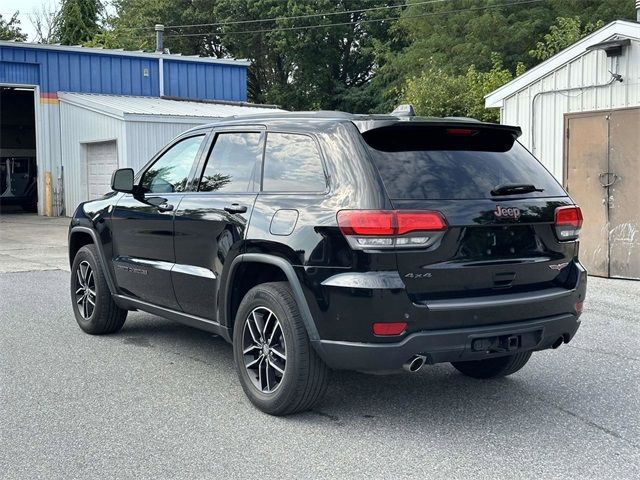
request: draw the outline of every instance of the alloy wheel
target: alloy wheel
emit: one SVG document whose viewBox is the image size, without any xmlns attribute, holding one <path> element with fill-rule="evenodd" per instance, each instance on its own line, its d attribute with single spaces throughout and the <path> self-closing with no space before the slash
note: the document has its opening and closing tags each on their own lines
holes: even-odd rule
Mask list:
<svg viewBox="0 0 640 480">
<path fill-rule="evenodd" d="M 76 270 L 76 277 L 75 294 L 78 310 L 83 319 L 88 320 L 92 315 L 95 308 L 96 296 L 95 280 L 94 273 L 89 262 L 85 260 L 81 262 Z"/>
<path fill-rule="evenodd" d="M 243 356 L 245 369 L 254 386 L 263 393 L 273 393 L 280 385 L 285 375 L 287 355 L 286 345 L 281 324 L 275 313 L 265 307 L 257 307 L 249 314 L 244 323 L 243 332 Z"/>
</svg>

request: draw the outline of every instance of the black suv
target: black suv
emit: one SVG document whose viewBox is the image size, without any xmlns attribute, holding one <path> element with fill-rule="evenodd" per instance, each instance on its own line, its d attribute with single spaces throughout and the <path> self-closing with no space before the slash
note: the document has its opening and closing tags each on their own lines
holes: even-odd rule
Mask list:
<svg viewBox="0 0 640 480">
<path fill-rule="evenodd" d="M 70 226 L 71 296 L 77 323 L 90 334 L 114 333 L 123 327 L 128 310 L 142 310 L 218 334 L 232 343 L 240 381 L 251 402 L 267 413 L 279 415 L 310 409 L 325 392 L 330 369 L 377 371 L 403 368 L 414 373 L 426 363 L 450 362 L 463 374 L 478 378 L 504 376 L 521 369 L 534 351 L 557 347 L 570 341 L 578 328 L 586 287 L 586 272 L 578 261 L 578 238 L 583 214 L 549 172 L 517 141 L 520 128 L 461 119 L 353 115 L 335 112 L 287 113 L 227 119 L 185 132 L 155 156 L 135 177 L 132 169 L 117 169 L 112 178 L 113 193 L 78 206 Z"/>
</svg>

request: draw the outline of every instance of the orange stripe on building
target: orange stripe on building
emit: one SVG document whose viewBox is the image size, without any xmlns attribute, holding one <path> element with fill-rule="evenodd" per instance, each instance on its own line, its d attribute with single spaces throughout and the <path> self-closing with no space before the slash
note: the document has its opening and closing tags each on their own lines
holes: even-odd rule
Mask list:
<svg viewBox="0 0 640 480">
<path fill-rule="evenodd" d="M 40 103 L 43 104 L 58 104 L 59 102 L 58 96 L 57 93 L 41 93 L 40 96 Z"/>
</svg>

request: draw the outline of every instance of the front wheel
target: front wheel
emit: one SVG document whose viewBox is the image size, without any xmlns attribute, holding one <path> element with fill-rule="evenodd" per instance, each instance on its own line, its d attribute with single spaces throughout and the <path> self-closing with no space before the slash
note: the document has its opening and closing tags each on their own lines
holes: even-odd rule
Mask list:
<svg viewBox="0 0 640 480">
<path fill-rule="evenodd" d="M 503 377 L 514 373 L 521 369 L 527 363 L 531 356 L 532 352 L 524 352 L 511 355 L 481 360 L 470 361 L 452 362 L 453 366 L 464 375 L 479 379 L 485 379 Z"/>
<path fill-rule="evenodd" d="M 233 341 L 234 357 L 240 381 L 245 393 L 253 404 L 263 412 L 273 415 L 286 415 L 311 409 L 322 397 L 326 389 L 328 381 L 328 369 L 311 345 L 296 302 L 287 282 L 273 282 L 259 285 L 250 290 L 243 299 L 239 307 L 234 325 Z"/>
<path fill-rule="evenodd" d="M 77 322 L 81 329 L 87 333 L 96 335 L 114 333 L 120 330 L 125 322 L 128 311 L 118 307 L 113 300 L 98 258 L 97 248 L 92 244 L 81 247 L 74 258 L 71 270 L 71 280 L 70 284 L 73 309 Z"/>
</svg>

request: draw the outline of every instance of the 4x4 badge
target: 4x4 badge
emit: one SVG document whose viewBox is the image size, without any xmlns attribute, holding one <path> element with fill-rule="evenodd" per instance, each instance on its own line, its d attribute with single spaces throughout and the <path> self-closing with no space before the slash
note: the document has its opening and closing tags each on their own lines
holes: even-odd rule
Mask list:
<svg viewBox="0 0 640 480">
<path fill-rule="evenodd" d="M 520 217 L 521 213 L 519 209 L 514 207 L 502 207 L 498 205 L 493 213 L 498 218 L 508 218 L 517 219 Z"/>
<path fill-rule="evenodd" d="M 425 273 L 408 273 L 403 276 L 406 278 L 416 279 L 425 278 L 430 278 L 432 277 L 432 273 L 428 272 L 423 272 Z"/>
</svg>

